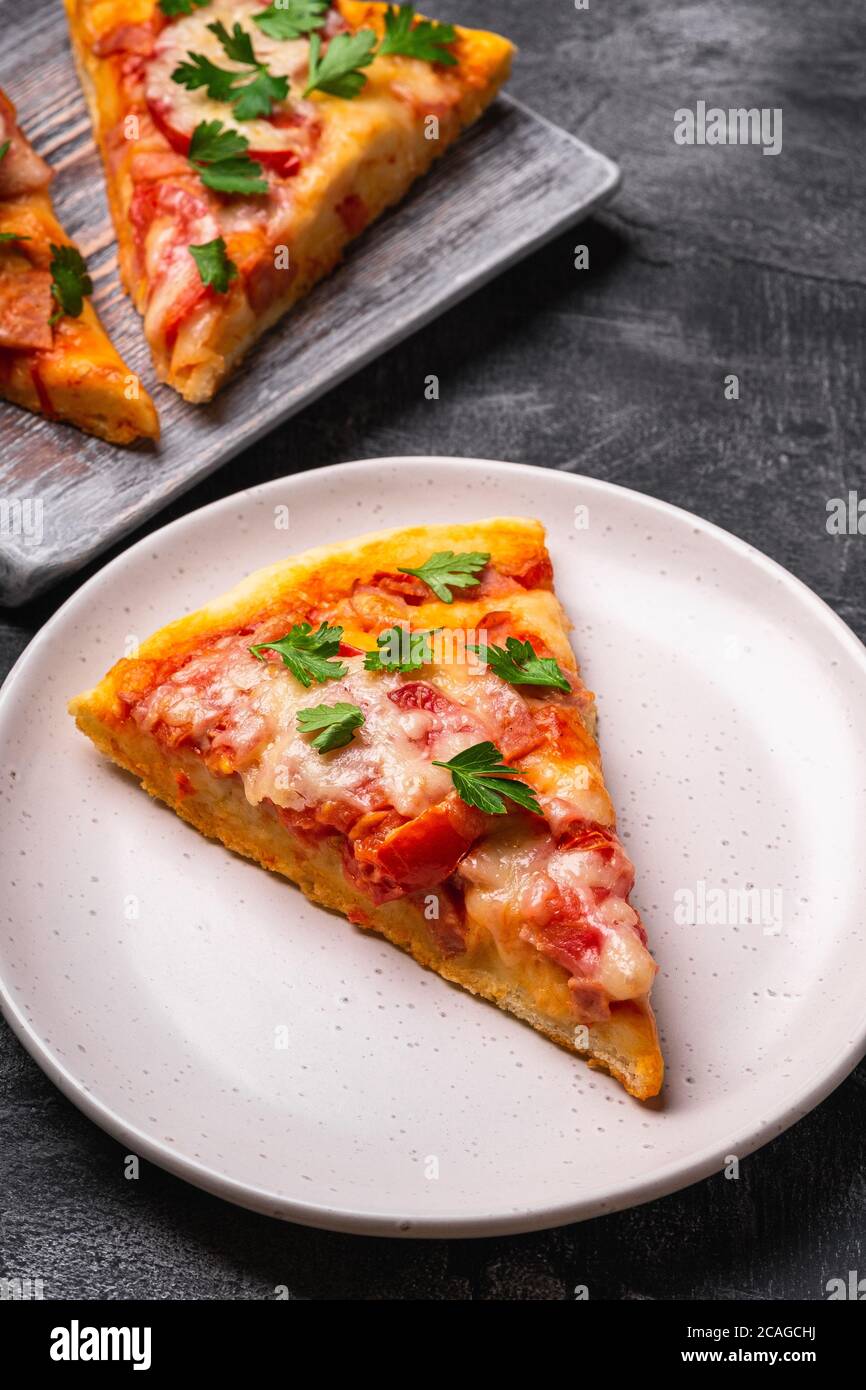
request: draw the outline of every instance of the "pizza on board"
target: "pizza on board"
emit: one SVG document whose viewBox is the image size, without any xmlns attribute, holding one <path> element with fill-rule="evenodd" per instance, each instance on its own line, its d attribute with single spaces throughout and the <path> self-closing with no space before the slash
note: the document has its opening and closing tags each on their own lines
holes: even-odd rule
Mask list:
<svg viewBox="0 0 866 1390">
<path fill-rule="evenodd" d="M 88 299 L 93 287 L 82 258 L 54 216 L 49 191 L 52 172 L 19 129 L 13 103 L 0 90 L 0 396 L 49 419 L 66 421 L 113 443 L 126 444 L 139 437 L 159 438 L 158 417 L 149 396 L 112 346 Z"/>
<path fill-rule="evenodd" d="M 509 73 L 513 45 L 494 34 L 442 25 L 417 17 L 411 5 L 392 6 L 343 0 L 136 0 L 65 0 L 78 65 L 106 171 L 109 199 L 119 245 L 121 278 L 141 315 L 159 377 L 192 402 L 208 401 L 254 342 L 339 261 L 347 243 L 395 201 L 488 105 Z"/>
<path fill-rule="evenodd" d="M 409 951 L 421 964 L 520 1017 L 550 1038 L 612 1072 L 634 1097 L 651 1098 L 661 1087 L 663 1067 L 649 995 L 656 970 L 638 914 L 629 904 L 634 870 L 618 837 L 595 736 L 595 701 L 580 680 L 540 523 L 514 517 L 470 524 L 393 530 L 308 552 L 253 574 L 222 598 L 159 631 L 70 706 L 79 726 L 99 748 L 200 831 L 296 882 L 308 897 Z"/>
</svg>

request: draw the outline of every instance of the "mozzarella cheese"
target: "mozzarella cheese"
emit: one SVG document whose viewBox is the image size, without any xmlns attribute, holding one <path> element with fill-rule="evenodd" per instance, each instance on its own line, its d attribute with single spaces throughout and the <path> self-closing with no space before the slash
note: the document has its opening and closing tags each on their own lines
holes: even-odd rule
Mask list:
<svg viewBox="0 0 866 1390">
<path fill-rule="evenodd" d="M 449 771 L 435 765 L 486 739 L 516 752 L 532 743 L 533 724 L 526 700 L 496 675 L 451 662 L 424 669 L 421 675 L 366 671 L 362 655 L 344 658 L 345 675 L 306 690 L 279 660 L 259 661 L 249 650 L 254 634 L 220 638 L 134 706 L 131 714 L 141 728 L 195 744 L 215 769 L 239 774 L 251 805 L 267 801 L 296 813 L 336 805 L 348 825 L 369 811 L 391 807 L 410 820 L 445 799 L 454 789 Z M 648 994 L 656 968 L 639 935 L 639 918 L 626 900 L 632 885 L 632 866 L 613 836 L 605 851 L 559 847 L 547 827 L 514 813 L 477 843 L 456 870 L 470 921 L 488 931 L 502 960 L 515 967 L 536 949 L 562 966 L 581 988 L 588 983 L 611 1001 L 638 998 Z M 322 756 L 296 728 L 301 710 L 341 702 L 359 707 L 365 718 L 349 744 Z M 560 789 L 564 805 L 571 783 L 565 778 Z M 579 790 L 579 810 L 586 804 L 586 788 Z"/>
<path fill-rule="evenodd" d="M 525 958 L 527 942 L 560 962 L 579 983 L 588 979 L 611 1000 L 637 999 L 649 993 L 655 973 L 655 964 L 638 934 L 639 917 L 625 899 L 631 884 L 631 866 L 620 847 L 610 859 L 593 851 L 564 850 L 557 848 L 546 829 L 539 831 L 516 816 L 480 841 L 462 860 L 457 872 L 464 889 L 467 914 L 488 930 L 503 961 L 513 966 Z M 571 959 L 557 932 L 552 935 L 549 949 L 545 943 L 545 928 L 563 902 L 574 904 L 574 955 Z M 585 926 L 601 936 L 601 949 L 583 952 L 581 935 Z"/>
<path fill-rule="evenodd" d="M 309 39 L 277 40 L 267 37 L 253 22 L 253 16 L 262 13 L 262 5 L 249 0 L 214 0 L 207 6 L 166 26 L 157 38 L 154 54 L 147 67 L 146 94 L 149 105 L 160 115 L 164 124 L 181 136 L 189 137 L 199 122 L 217 120 L 246 137 L 252 150 L 275 151 L 295 149 L 309 145 L 309 124 L 315 113 L 314 105 L 300 97 L 307 80 L 309 61 Z M 174 81 L 173 74 L 182 63 L 190 64 L 191 54 L 199 54 L 222 69 L 253 79 L 256 69 L 229 58 L 210 26 L 220 22 L 230 34 L 237 23 L 251 39 L 255 58 L 267 67 L 272 76 L 289 78 L 289 99 L 275 105 L 275 113 L 298 124 L 280 125 L 268 120 L 236 121 L 229 103 L 210 98 L 204 86 L 193 91 Z"/>
<path fill-rule="evenodd" d="M 443 799 L 453 789 L 450 774 L 432 761 L 447 761 L 463 749 L 490 737 L 488 729 L 465 708 L 444 700 L 440 709 L 431 710 L 397 704 L 388 696 L 413 683 L 401 675 L 365 671 L 362 656 L 345 658 L 346 676 L 306 690 L 279 661 L 260 662 L 248 651 L 251 637 L 222 639 L 209 651 L 194 658 L 132 709 L 133 716 L 142 728 L 152 730 L 161 724 L 171 740 L 175 736 L 190 740 L 211 758 L 225 752 L 225 768 L 239 771 L 251 804 L 267 799 L 293 811 L 339 800 L 359 813 L 387 804 L 410 819 Z M 362 710 L 366 721 L 346 747 L 321 756 L 296 728 L 300 710 L 340 702 L 352 703 Z"/>
</svg>

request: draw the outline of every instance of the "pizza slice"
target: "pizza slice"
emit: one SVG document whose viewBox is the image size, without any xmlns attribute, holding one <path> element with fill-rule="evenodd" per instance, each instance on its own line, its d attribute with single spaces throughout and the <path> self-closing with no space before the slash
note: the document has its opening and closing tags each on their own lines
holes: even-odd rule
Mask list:
<svg viewBox="0 0 866 1390">
<path fill-rule="evenodd" d="M 66 421 L 113 443 L 126 444 L 139 437 L 159 438 L 158 417 L 149 396 L 112 346 L 87 297 L 93 292 L 83 259 L 54 217 L 49 192 L 52 170 L 33 149 L 17 125 L 15 107 L 0 90 L 0 396 L 49 419 Z"/>
<path fill-rule="evenodd" d="M 151 0 L 65 0 L 78 64 L 105 167 L 124 283 L 143 319 L 158 375 L 191 402 L 208 401 L 254 342 L 339 262 L 347 243 L 395 201 L 490 103 L 509 71 L 512 45 L 496 35 L 421 20 L 410 5 L 392 6 L 340 0 Z"/>
<path fill-rule="evenodd" d="M 580 681 L 540 522 L 506 518 L 458 526 L 423 526 L 381 533 L 305 553 L 254 574 L 225 596 L 160 631 L 69 706 L 80 728 L 106 753 L 199 830 L 296 882 L 309 898 L 382 935 L 443 976 L 524 1019 L 545 1035 L 609 1071 L 639 1099 L 658 1093 L 664 1069 L 648 996 L 656 970 L 638 914 L 628 903 L 634 872 L 619 838 L 594 735 L 595 701 Z"/>
</svg>

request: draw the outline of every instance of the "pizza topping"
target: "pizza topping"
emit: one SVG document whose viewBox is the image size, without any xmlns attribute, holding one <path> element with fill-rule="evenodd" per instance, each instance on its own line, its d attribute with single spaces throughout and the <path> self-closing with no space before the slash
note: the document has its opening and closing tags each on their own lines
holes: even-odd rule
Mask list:
<svg viewBox="0 0 866 1390">
<path fill-rule="evenodd" d="M 181 15 L 189 15 L 193 13 L 194 8 L 203 8 L 209 4 L 211 0 L 159 0 L 159 6 L 163 14 L 168 18 L 174 18 Z"/>
<path fill-rule="evenodd" d="M 430 664 L 433 660 L 432 639 L 438 629 L 411 631 L 408 627 L 396 625 L 380 632 L 376 639 L 377 650 L 365 653 L 365 669 L 372 671 L 392 671 L 412 672 Z"/>
<path fill-rule="evenodd" d="M 345 676 L 347 669 L 346 664 L 329 659 L 338 654 L 342 632 L 342 627 L 329 627 L 324 621 L 314 633 L 309 623 L 295 624 L 289 633 L 280 639 L 252 646 L 250 650 L 259 660 L 266 660 L 261 654 L 266 651 L 274 651 L 281 657 L 285 665 L 302 685 L 309 688 L 313 680 L 320 683 Z"/>
<path fill-rule="evenodd" d="M 477 645 L 472 647 L 500 678 L 513 684 L 545 686 L 557 688 L 569 693 L 572 686 L 553 658 L 538 657 L 531 643 L 527 640 L 522 642 L 512 637 L 507 637 L 505 647 Z"/>
<path fill-rule="evenodd" d="M 223 294 L 227 293 L 230 282 L 238 276 L 237 266 L 227 257 L 225 240 L 220 237 L 202 245 L 190 245 L 188 249 L 198 268 L 203 285 L 212 287 L 217 293 Z"/>
<path fill-rule="evenodd" d="M 49 268 L 52 278 L 51 293 L 59 307 L 49 321 L 53 323 L 59 320 L 64 314 L 73 318 L 79 317 L 82 311 L 85 297 L 92 296 L 94 287 L 83 258 L 76 247 L 69 245 L 59 247 L 51 244 L 52 257 Z"/>
<path fill-rule="evenodd" d="M 368 81 L 361 69 L 370 65 L 375 57 L 376 36 L 373 31 L 363 29 L 351 34 L 345 33 L 338 34 L 329 42 L 323 56 L 321 37 L 315 32 L 310 40 L 308 60 L 309 67 L 308 82 L 304 92 L 305 97 L 315 90 L 343 98 L 350 99 L 358 95 Z"/>
<path fill-rule="evenodd" d="M 437 886 L 452 874 L 473 843 L 486 828 L 487 818 L 481 811 L 468 807 L 453 795 L 414 818 L 395 825 L 391 816 L 384 816 L 372 830 L 365 826 L 362 834 L 352 833 L 354 856 L 358 863 L 375 867 L 380 881 L 385 879 L 404 889 Z"/>
<path fill-rule="evenodd" d="M 315 748 L 320 754 L 344 747 L 352 741 L 354 733 L 365 721 L 362 711 L 355 705 L 343 702 L 339 702 L 332 706 L 322 705 L 300 710 L 297 715 L 297 727 L 301 733 L 321 731 L 311 742 L 311 747 Z"/>
<path fill-rule="evenodd" d="M 236 21 L 230 34 L 220 20 L 207 26 L 208 30 L 215 35 L 228 57 L 243 67 L 240 73 L 219 67 L 203 54 L 193 53 L 172 72 L 172 81 L 193 90 L 204 87 L 209 97 L 217 101 L 230 102 L 235 118 L 241 122 L 271 116 L 273 103 L 283 101 L 288 95 L 289 84 L 287 77 L 271 75 L 266 65 L 257 60 L 253 49 L 251 36 Z"/>
<path fill-rule="evenodd" d="M 447 768 L 451 772 L 455 790 L 466 803 L 490 814 L 505 814 L 507 810 L 503 796 L 524 808 L 542 814 L 533 789 L 516 779 L 517 769 L 503 764 L 502 755 L 492 742 L 485 741 L 463 751 L 447 762 L 434 761 L 434 765 Z"/>
<path fill-rule="evenodd" d="M 15 272 L 0 272 L 0 348 L 22 351 L 51 349 L 53 338 L 49 321 L 52 305 L 52 282 L 50 274 L 46 271 L 28 269 Z"/>
<path fill-rule="evenodd" d="M 385 34 L 378 50 L 380 54 L 401 54 L 432 63 L 455 65 L 458 59 L 445 46 L 455 42 L 457 35 L 453 25 L 417 19 L 413 4 L 400 4 L 399 9 L 388 6 L 385 13 Z"/>
<path fill-rule="evenodd" d="M 239 773 L 251 804 L 269 803 L 292 828 L 307 836 L 341 834 L 346 873 L 376 903 L 454 882 L 465 894 L 469 924 L 489 934 L 504 959 L 537 952 L 562 968 L 573 1015 L 587 1022 L 605 1017 L 610 1002 L 646 994 L 654 972 L 637 915 L 627 901 L 634 874 L 610 823 L 609 803 L 598 789 L 580 789 L 576 772 L 552 754 L 544 724 L 554 709 L 574 758 L 589 758 L 595 747 L 584 730 L 583 754 L 575 741 L 580 718 L 577 706 L 528 701 L 489 668 L 471 676 L 464 663 L 431 664 L 429 681 L 398 671 L 365 669 L 366 653 L 340 655 L 341 631 L 322 624 L 294 623 L 287 637 L 256 641 L 256 631 L 220 638 L 131 706 L 134 721 L 170 744 L 189 743 L 217 773 Z M 564 832 L 560 837 L 534 818 L 557 793 L 562 798 Z M 329 682 L 325 706 L 316 672 Z M 522 759 L 520 773 L 505 757 Z M 580 819 L 587 806 L 600 814 Z M 502 753 L 509 746 L 530 751 Z"/>
<path fill-rule="evenodd" d="M 481 840 L 460 862 L 456 877 L 465 887 L 467 914 L 489 931 L 504 961 L 519 959 L 529 945 L 568 971 L 572 1002 L 577 1014 L 589 1023 L 607 1016 L 610 1001 L 639 998 L 649 992 L 655 972 L 638 916 L 626 900 L 633 881 L 632 865 L 612 831 L 608 835 L 609 853 L 590 847 L 559 848 L 547 833 L 514 819 Z"/>
<path fill-rule="evenodd" d="M 91 47 L 95 57 L 103 58 L 118 54 L 124 54 L 148 58 L 154 49 L 155 33 L 151 23 L 119 24 L 98 37 Z"/>
<path fill-rule="evenodd" d="M 315 106 L 297 96 L 307 78 L 309 39 L 277 40 L 260 31 L 251 33 L 250 22 L 264 14 L 255 0 L 216 0 L 206 9 L 181 18 L 161 31 L 145 74 L 145 97 L 152 115 L 175 149 L 185 153 L 196 126 L 220 120 L 221 127 L 243 137 L 252 159 L 293 155 L 297 167 L 310 154 L 318 138 L 319 124 Z"/>
<path fill-rule="evenodd" d="M 0 92 L 0 148 L 4 149 L 0 163 L 0 198 L 11 198 L 42 190 L 49 185 L 52 175 L 50 167 L 32 148 L 17 126 L 14 107 L 4 95 Z"/>
<path fill-rule="evenodd" d="M 264 34 L 276 40 L 290 40 L 300 38 L 323 25 L 329 6 L 329 0 L 276 0 L 261 14 L 254 16 L 253 21 Z"/>
<path fill-rule="evenodd" d="M 252 195 L 267 193 L 268 185 L 262 177 L 262 167 L 250 158 L 248 153 L 249 143 L 246 138 L 231 130 L 224 130 L 222 121 L 202 122 L 194 129 L 189 148 L 189 160 L 205 185 L 219 192 Z"/>
<path fill-rule="evenodd" d="M 456 554 L 452 551 L 435 552 L 420 568 L 399 567 L 399 572 L 417 577 L 425 583 L 441 601 L 449 604 L 453 602 L 452 589 L 472 588 L 478 584 L 478 574 L 490 560 L 490 554 L 473 552 Z"/>
</svg>

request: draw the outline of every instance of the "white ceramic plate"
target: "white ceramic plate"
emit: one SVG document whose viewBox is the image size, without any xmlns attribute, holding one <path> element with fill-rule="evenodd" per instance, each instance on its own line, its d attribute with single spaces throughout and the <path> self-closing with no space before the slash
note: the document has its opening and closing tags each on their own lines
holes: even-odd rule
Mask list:
<svg viewBox="0 0 866 1390">
<path fill-rule="evenodd" d="M 703 521 L 649 498 L 583 477 L 486 461 L 416 458 L 358 462 L 274 482 L 193 513 L 136 545 L 83 586 L 33 641 L 0 696 L 0 756 L 6 785 L 0 970 L 5 1016 L 59 1088 L 129 1149 L 228 1199 L 287 1219 L 362 1233 L 461 1235 L 538 1229 L 630 1205 L 690 1184 L 773 1137 L 826 1096 L 866 1049 L 862 995 L 866 653 L 850 631 L 805 587 L 762 555 Z M 201 838 L 101 759 L 64 713 L 67 697 L 95 681 L 133 640 L 285 553 L 382 527 L 498 514 L 538 515 L 548 527 L 559 593 L 572 618 L 587 681 L 599 694 L 602 746 L 623 833 L 638 867 L 637 896 L 661 970 L 655 994 L 669 1076 L 661 1102 L 644 1105 L 513 1019 L 438 980 L 385 943 L 308 904 L 295 888 Z M 742 922 L 742 891 L 763 893 L 763 921 Z M 274 526 L 275 508 L 289 507 L 289 532 Z"/>
</svg>

